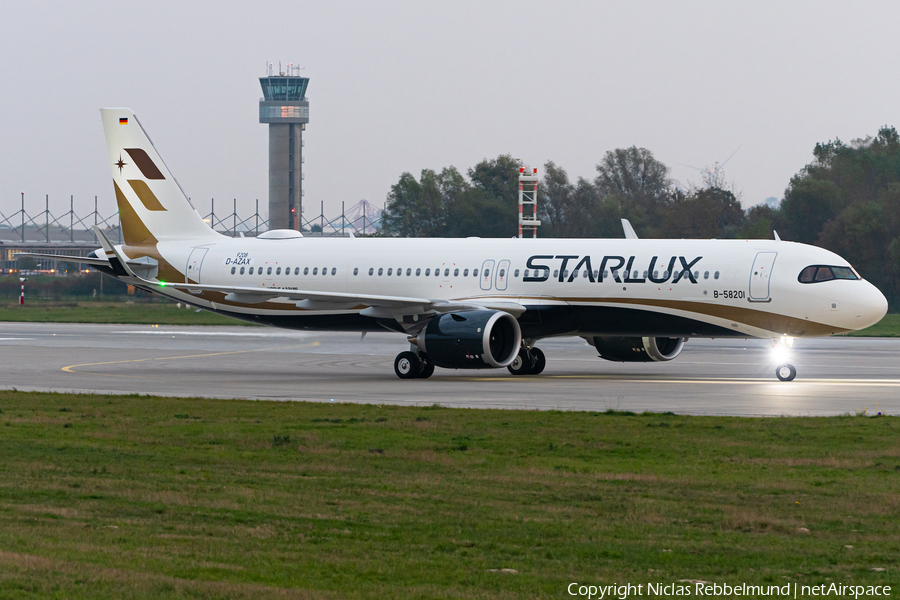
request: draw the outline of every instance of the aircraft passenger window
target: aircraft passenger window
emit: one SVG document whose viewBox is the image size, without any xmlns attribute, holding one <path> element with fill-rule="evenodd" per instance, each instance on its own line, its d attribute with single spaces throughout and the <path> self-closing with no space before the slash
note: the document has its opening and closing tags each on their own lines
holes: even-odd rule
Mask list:
<svg viewBox="0 0 900 600">
<path fill-rule="evenodd" d="M 667 271 L 664 271 L 663 273 L 663 277 L 664 279 L 668 279 L 670 275 L 671 274 Z"/>
<path fill-rule="evenodd" d="M 318 273 L 318 267 L 317 267 L 315 268 L 314 268 L 312 273 L 313 275 L 317 275 Z"/>
<path fill-rule="evenodd" d="M 483 275 L 485 279 L 489 278 L 490 274 L 490 270 L 489 269 L 485 269 Z"/>
<path fill-rule="evenodd" d="M 716 271 L 714 274 L 714 279 L 719 279 L 719 271 Z"/>
<path fill-rule="evenodd" d="M 473 277 L 477 277 L 478 275 L 478 269 L 474 269 L 472 273 Z"/>
<path fill-rule="evenodd" d="M 658 271 L 654 271 L 653 273 L 653 277 L 654 279 L 658 279 Z"/>
<path fill-rule="evenodd" d="M 358 268 L 354 268 L 353 273 L 354 276 L 357 276 L 358 274 L 359 269 Z"/>
<path fill-rule="evenodd" d="M 254 268 L 252 267 L 250 267 L 249 272 L 249 273 L 251 276 L 254 272 Z"/>
<path fill-rule="evenodd" d="M 599 278 L 599 270 L 595 270 L 593 274 L 595 279 Z"/>
<path fill-rule="evenodd" d="M 415 274 L 417 277 L 421 275 L 421 268 L 417 268 Z"/>
<path fill-rule="evenodd" d="M 308 267 L 304 267 L 303 273 L 304 275 L 308 275 L 309 271 L 309 269 Z"/>
<path fill-rule="evenodd" d="M 694 275 L 694 279 L 698 279 L 699 277 L 699 271 L 696 271 L 692 274 Z"/>
<path fill-rule="evenodd" d="M 245 267 L 241 267 L 240 270 L 240 274 L 243 275 L 245 271 Z"/>
<path fill-rule="evenodd" d="M 613 277 L 614 278 L 618 278 L 618 272 L 617 270 L 613 270 L 612 269 L 611 274 Z"/>
<path fill-rule="evenodd" d="M 637 270 L 633 272 L 632 278 L 634 279 L 638 279 L 638 272 Z"/>
<path fill-rule="evenodd" d="M 436 277 L 440 275 L 440 268 L 436 268 L 438 269 L 435 269 L 435 275 Z"/>
<path fill-rule="evenodd" d="M 276 275 L 280 275 L 282 270 L 281 267 L 278 267 L 276 270 Z"/>
<path fill-rule="evenodd" d="M 236 270 L 236 267 L 233 266 L 231 269 L 231 274 L 235 274 Z"/>
<path fill-rule="evenodd" d="M 411 268 L 407 268 L 406 273 L 407 276 L 410 276 L 412 271 L 411 272 Z"/>
<path fill-rule="evenodd" d="M 459 273 L 459 269 L 457 268 L 455 269 L 454 270 L 454 277 L 458 277 Z"/>
<path fill-rule="evenodd" d="M 391 276 L 393 272 L 393 270 L 392 268 L 388 268 L 387 273 L 388 276 Z"/>
<path fill-rule="evenodd" d="M 519 271 L 517 268 L 514 272 L 514 277 L 518 278 L 519 276 Z"/>
<path fill-rule="evenodd" d="M 369 276 L 372 276 L 374 272 L 374 268 L 370 268 L 368 272 Z"/>
<path fill-rule="evenodd" d="M 260 267 L 257 270 L 257 274 L 259 275 L 263 275 L 263 269 L 264 268 Z"/>
<path fill-rule="evenodd" d="M 294 275 L 299 275 L 299 267 L 296 267 L 294 270 Z"/>
<path fill-rule="evenodd" d="M 430 268 L 426 268 L 425 272 L 425 276 L 430 276 L 431 271 Z"/>
<path fill-rule="evenodd" d="M 646 279 L 648 275 L 648 271 L 645 270 L 643 273 L 643 278 L 645 278 Z"/>
<path fill-rule="evenodd" d="M 523 273 L 523 277 L 527 278 L 530 276 L 529 273 L 529 269 L 525 269 Z"/>
<path fill-rule="evenodd" d="M 272 274 L 272 267 L 268 267 L 267 270 L 267 274 L 270 275 Z"/>
<path fill-rule="evenodd" d="M 327 275 L 328 268 L 327 267 L 323 267 L 322 270 L 322 276 Z"/>
<path fill-rule="evenodd" d="M 554 276 L 555 278 L 559 276 L 559 270 L 557 269 L 558 270 L 554 270 Z"/>
<path fill-rule="evenodd" d="M 705 271 L 704 274 L 704 279 L 709 279 L 709 271 Z"/>
<path fill-rule="evenodd" d="M 379 268 L 378 271 L 378 276 L 381 276 L 383 273 L 383 268 Z"/>
<path fill-rule="evenodd" d="M 337 275 L 336 274 L 337 269 L 334 266 L 331 271 L 331 275 L 333 276 Z"/>
<path fill-rule="evenodd" d="M 444 275 L 445 277 L 449 277 L 449 268 L 445 268 Z"/>
<path fill-rule="evenodd" d="M 586 270 L 582 273 L 583 278 L 589 278 L 590 274 L 590 271 Z"/>
<path fill-rule="evenodd" d="M 464 278 L 466 276 L 468 276 L 469 272 L 468 268 L 464 269 L 463 274 Z"/>
</svg>

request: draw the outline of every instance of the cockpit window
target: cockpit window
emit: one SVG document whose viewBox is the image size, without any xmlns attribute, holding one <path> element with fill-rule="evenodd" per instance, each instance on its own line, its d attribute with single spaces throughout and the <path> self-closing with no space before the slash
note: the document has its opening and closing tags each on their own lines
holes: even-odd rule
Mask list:
<svg viewBox="0 0 900 600">
<path fill-rule="evenodd" d="M 804 283 L 814 283 L 839 279 L 856 280 L 860 278 L 851 267 L 814 265 L 806 267 L 802 270 L 798 278 L 799 282 Z"/>
</svg>

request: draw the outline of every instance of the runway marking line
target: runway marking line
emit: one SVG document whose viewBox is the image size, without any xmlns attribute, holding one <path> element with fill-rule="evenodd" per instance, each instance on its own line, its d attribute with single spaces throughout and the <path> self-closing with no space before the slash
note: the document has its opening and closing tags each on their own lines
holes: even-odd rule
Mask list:
<svg viewBox="0 0 900 600">
<path fill-rule="evenodd" d="M 214 353 L 191 355 L 167 357 L 161 357 L 138 359 L 79 364 L 63 367 L 61 371 L 77 374 L 87 374 L 114 377 L 122 377 L 139 378 L 144 376 L 134 375 L 120 375 L 104 373 L 76 371 L 72 369 L 87 366 L 96 366 L 137 362 L 183 359 L 214 356 L 256 352 L 270 350 L 270 348 L 255 349 L 236 351 L 230 351 Z"/>
<path fill-rule="evenodd" d="M 738 379 L 711 378 L 707 379 L 622 379 L 615 376 L 605 375 L 550 375 L 541 377 L 541 379 L 576 379 L 607 380 L 617 383 L 666 384 L 716 384 L 739 385 L 750 383 L 772 385 L 782 385 L 786 387 L 808 384 L 875 387 L 900 387 L 900 380 L 892 380 L 836 379 L 805 379 L 795 382 L 780 382 L 773 379 L 752 379 L 748 378 Z M 457 379 L 472 382 L 482 382 L 499 381 L 506 382 L 515 381 L 524 383 L 536 381 L 530 378 L 512 379 L 505 377 L 461 377 Z"/>
</svg>

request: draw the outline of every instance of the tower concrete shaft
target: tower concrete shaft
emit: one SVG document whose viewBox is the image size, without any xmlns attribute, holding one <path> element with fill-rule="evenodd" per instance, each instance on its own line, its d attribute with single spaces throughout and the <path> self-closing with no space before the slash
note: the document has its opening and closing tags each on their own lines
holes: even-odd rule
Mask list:
<svg viewBox="0 0 900 600">
<path fill-rule="evenodd" d="M 260 82 L 264 95 L 259 104 L 260 122 L 269 124 L 269 229 L 301 229 L 303 189 L 303 132 L 309 120 L 309 102 L 305 95 L 309 78 L 281 74 L 277 76 L 260 77 Z"/>
</svg>

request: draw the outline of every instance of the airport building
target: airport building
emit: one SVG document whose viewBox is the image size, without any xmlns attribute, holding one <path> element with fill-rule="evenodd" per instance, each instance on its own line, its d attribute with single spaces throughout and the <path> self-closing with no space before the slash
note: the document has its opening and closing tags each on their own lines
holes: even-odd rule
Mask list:
<svg viewBox="0 0 900 600">
<path fill-rule="evenodd" d="M 260 78 L 263 95 L 259 103 L 259 122 L 269 125 L 269 186 L 268 213 L 269 229 L 301 229 L 302 220 L 303 176 L 303 133 L 309 120 L 309 102 L 305 95 L 310 78 L 281 73 Z"/>
</svg>

